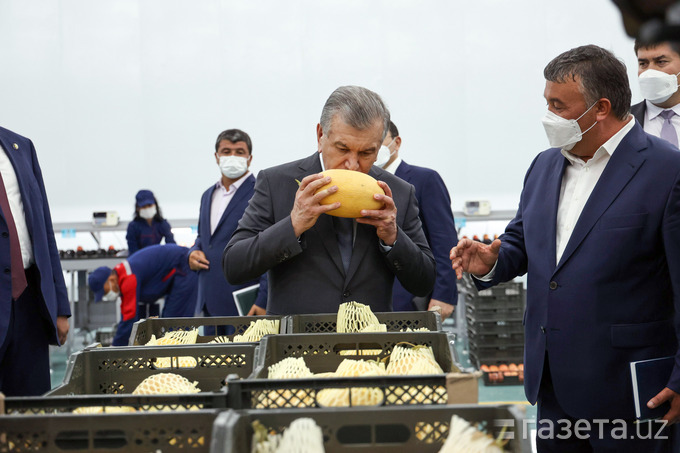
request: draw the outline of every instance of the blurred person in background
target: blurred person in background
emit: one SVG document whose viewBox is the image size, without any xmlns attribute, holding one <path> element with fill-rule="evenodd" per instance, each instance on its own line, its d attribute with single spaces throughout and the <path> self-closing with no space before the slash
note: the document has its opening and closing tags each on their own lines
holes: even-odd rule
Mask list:
<svg viewBox="0 0 680 453">
<path fill-rule="evenodd" d="M 162 317 L 191 317 L 195 314 L 197 289 L 197 274 L 189 268 L 187 258 L 190 249 L 173 244 L 155 245 L 144 248 L 112 268 L 103 266 L 96 269 L 88 276 L 89 287 L 94 293 L 95 301 L 116 301 L 120 296 L 121 302 L 121 319 L 112 343 L 115 346 L 127 346 L 134 322 L 155 313 L 148 313 L 148 305 L 153 304 L 159 299 L 165 297 Z"/>
<path fill-rule="evenodd" d="M 455 274 L 450 265 L 449 252 L 458 242 L 454 218 L 451 208 L 451 199 L 445 183 L 437 171 L 428 168 L 407 164 L 399 155 L 402 140 L 395 124 L 390 120 L 388 131 L 377 157 L 375 165 L 399 177 L 414 186 L 423 231 L 436 261 L 437 275 L 432 293 L 423 297 L 415 296 L 409 292 L 395 279 L 393 289 L 393 310 L 397 311 L 434 310 L 438 306 L 441 310 L 442 319 L 448 318 L 454 311 L 458 295 Z"/>
<path fill-rule="evenodd" d="M 678 51 L 678 43 L 664 42 L 649 44 L 643 44 L 636 40 L 634 48 L 638 59 L 638 72 L 640 89 L 645 100 L 631 107 L 631 112 L 647 133 L 666 140 L 677 148 L 680 129 L 680 92 L 678 88 L 678 75 L 680 75 L 680 55 Z"/>
<path fill-rule="evenodd" d="M 257 300 L 247 315 L 264 315 L 266 311 L 266 274 L 260 277 L 238 285 L 232 285 L 226 280 L 220 264 L 223 252 L 238 224 L 254 192 L 255 178 L 249 168 L 252 161 L 252 141 L 248 134 L 238 129 L 228 129 L 219 134 L 216 141 L 214 156 L 216 164 L 220 170 L 220 179 L 203 193 L 200 205 L 197 237 L 188 257 L 190 269 L 198 272 L 198 301 L 197 310 L 202 311 L 204 316 L 236 316 L 238 313 L 232 293 L 237 290 L 260 283 Z M 215 335 L 213 331 L 205 335 Z"/>
<path fill-rule="evenodd" d="M 142 189 L 136 194 L 135 213 L 133 220 L 129 223 L 126 237 L 128 245 L 128 256 L 145 247 L 160 244 L 163 239 L 165 239 L 165 244 L 175 244 L 174 236 L 171 231 L 171 226 L 163 217 L 157 201 L 153 193 L 149 190 Z"/>
</svg>

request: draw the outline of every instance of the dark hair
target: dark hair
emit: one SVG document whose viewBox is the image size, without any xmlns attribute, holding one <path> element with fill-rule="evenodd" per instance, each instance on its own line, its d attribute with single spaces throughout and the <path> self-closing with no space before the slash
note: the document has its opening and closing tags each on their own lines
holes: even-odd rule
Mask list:
<svg viewBox="0 0 680 453">
<path fill-rule="evenodd" d="M 624 120 L 630 112 L 631 93 L 625 65 L 610 52 L 600 47 L 593 45 L 587 45 L 572 49 L 557 56 L 544 68 L 544 76 L 547 81 L 558 83 L 563 83 L 570 79 L 578 83 L 580 92 L 589 106 L 601 98 L 606 98 L 611 102 L 613 114 L 620 120 Z"/>
<path fill-rule="evenodd" d="M 153 218 L 153 220 L 157 221 L 158 222 L 162 222 L 164 219 L 162 215 L 161 209 L 156 199 L 155 195 L 153 196 L 154 202 L 156 206 L 157 212 Z M 140 220 L 141 221 L 146 221 L 146 219 L 143 219 L 139 214 L 138 208 L 135 202 L 135 208 L 133 216 L 133 220 L 136 221 Z"/>
<path fill-rule="evenodd" d="M 378 94 L 365 88 L 357 86 L 343 86 L 336 89 L 328 98 L 322 110 L 320 121 L 321 126 L 325 134 L 330 133 L 331 121 L 336 114 L 340 115 L 344 122 L 356 129 L 363 130 L 372 126 L 376 119 L 383 120 L 383 128 L 382 141 L 386 137 L 390 115 L 388 108 Z"/>
<path fill-rule="evenodd" d="M 249 135 L 245 132 L 239 129 L 229 129 L 220 133 L 217 138 L 215 145 L 215 151 L 217 152 L 219 148 L 219 145 L 222 140 L 227 140 L 233 143 L 241 141 L 245 142 L 248 148 L 249 154 L 252 154 L 252 143 Z"/>
<path fill-rule="evenodd" d="M 397 127 L 390 119 L 388 130 L 390 135 L 393 139 L 400 135 Z"/>
<path fill-rule="evenodd" d="M 680 55 L 680 42 L 672 41 L 666 41 L 650 43 L 646 43 L 639 41 L 637 38 L 634 43 L 634 51 L 636 55 L 640 49 L 653 49 L 663 44 L 668 44 L 672 50 L 676 53 Z"/>
</svg>

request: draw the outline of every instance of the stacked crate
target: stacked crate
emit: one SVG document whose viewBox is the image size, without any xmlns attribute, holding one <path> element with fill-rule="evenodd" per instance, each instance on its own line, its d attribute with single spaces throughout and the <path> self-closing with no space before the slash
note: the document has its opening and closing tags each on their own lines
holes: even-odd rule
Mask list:
<svg viewBox="0 0 680 453">
<path fill-rule="evenodd" d="M 477 296 L 468 299 L 465 307 L 470 357 L 472 363 L 478 366 L 485 365 L 493 365 L 523 362 L 524 338 L 523 318 L 525 303 L 525 291 L 522 282 L 508 282 L 478 292 Z"/>
</svg>

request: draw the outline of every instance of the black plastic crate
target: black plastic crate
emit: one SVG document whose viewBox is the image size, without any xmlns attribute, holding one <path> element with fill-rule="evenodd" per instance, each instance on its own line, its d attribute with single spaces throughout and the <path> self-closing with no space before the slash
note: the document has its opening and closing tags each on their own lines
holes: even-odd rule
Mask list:
<svg viewBox="0 0 680 453">
<path fill-rule="evenodd" d="M 483 308 L 476 308 L 467 304 L 466 309 L 466 317 L 470 318 L 473 322 L 504 321 L 522 321 L 524 313 L 524 309 L 520 307 Z"/>
<path fill-rule="evenodd" d="M 514 372 L 512 371 L 488 371 L 482 370 L 482 378 L 485 386 L 498 386 L 519 385 L 523 385 L 524 381 L 524 370 Z M 497 365 L 507 365 L 506 363 L 496 364 Z M 515 365 L 519 365 L 516 362 Z"/>
<path fill-rule="evenodd" d="M 470 349 L 469 356 L 470 361 L 479 369 L 483 365 L 498 365 L 510 363 L 522 363 L 524 360 L 523 348 L 511 348 L 507 350 L 496 349 L 498 350 L 486 351 L 485 350 L 479 351 Z"/>
<path fill-rule="evenodd" d="M 523 354 L 524 348 L 524 344 L 516 345 L 488 346 L 478 345 L 474 340 L 469 338 L 469 348 L 471 352 L 475 353 L 478 358 L 503 358 L 504 354 L 514 357 L 519 354 Z"/>
<path fill-rule="evenodd" d="M 478 333 L 474 328 L 468 328 L 468 339 L 476 345 L 480 347 L 516 346 L 524 346 L 524 332 L 512 333 L 502 333 L 498 334 L 490 333 Z"/>
<path fill-rule="evenodd" d="M 524 327 L 521 319 L 517 320 L 509 320 L 485 321 L 477 320 L 469 315 L 466 318 L 468 328 L 480 333 L 491 334 L 503 334 L 524 333 Z"/>
<path fill-rule="evenodd" d="M 189 330 L 209 326 L 229 329 L 232 333 L 226 334 L 231 341 L 235 335 L 243 334 L 249 326 L 251 322 L 260 319 L 271 319 L 280 321 L 279 333 L 284 333 L 286 328 L 283 316 L 234 316 L 230 317 L 203 317 L 181 318 L 162 318 L 154 317 L 141 320 L 134 323 L 131 333 L 129 346 L 144 345 L 150 340 L 152 335 L 155 335 L 157 339 L 163 337 L 167 332 L 179 330 Z M 207 343 L 215 338 L 215 335 L 199 335 L 197 339 L 197 343 Z"/>
<path fill-rule="evenodd" d="M 40 415 L 69 414 L 78 409 L 90 408 L 93 410 L 115 408 L 129 408 L 139 411 L 146 411 L 171 410 L 175 411 L 205 409 L 227 409 L 227 393 L 225 389 L 219 392 L 176 395 L 142 395 L 120 394 L 85 395 L 60 395 L 21 397 L 0 397 L 0 407 L 5 406 L 0 414 L 11 415 Z"/>
<path fill-rule="evenodd" d="M 250 409 L 310 408 L 321 407 L 316 400 L 318 392 L 328 389 L 370 388 L 379 390 L 382 396 L 380 406 L 422 404 L 448 404 L 447 375 L 436 375 L 402 376 L 374 376 L 356 377 L 290 379 L 284 380 L 260 379 L 228 379 L 227 405 L 234 409 Z M 349 406 L 361 406 L 361 404 L 352 400 L 352 391 L 347 392 Z M 468 394 L 453 396 L 459 398 L 464 397 L 466 402 L 471 402 Z M 470 377 L 474 386 L 476 391 L 477 379 Z"/>
<path fill-rule="evenodd" d="M 387 333 L 321 334 L 291 334 L 266 337 L 258 347 L 255 370 L 249 378 L 240 382 L 229 382 L 229 406 L 235 408 L 248 408 L 317 407 L 317 391 L 327 388 L 341 388 L 360 387 L 378 389 L 382 393 L 381 405 L 415 404 L 447 404 L 446 373 L 462 371 L 456 356 L 452 334 L 441 332 L 413 332 L 401 333 L 391 332 Z M 315 373 L 333 372 L 344 359 L 380 360 L 388 357 L 395 345 L 403 342 L 417 345 L 424 344 L 432 347 L 435 358 L 445 373 L 436 375 L 406 376 L 391 376 L 293 379 L 267 380 L 268 367 L 288 357 L 303 357 L 310 370 Z M 356 350 L 372 350 L 375 355 L 357 355 Z M 345 355 L 340 352 L 352 351 L 354 355 Z M 470 401 L 470 395 L 466 395 L 466 401 Z M 476 391 L 476 379 L 473 383 Z"/>
<path fill-rule="evenodd" d="M 310 370 L 314 373 L 335 371 L 340 363 L 345 359 L 379 359 L 388 358 L 396 344 L 406 342 L 415 345 L 427 345 L 432 348 L 435 358 L 445 373 L 459 370 L 460 368 L 452 334 L 443 332 L 389 332 L 385 333 L 350 333 L 318 334 L 292 334 L 269 336 L 262 339 L 256 354 L 256 365 L 250 378 L 267 378 L 268 367 L 288 357 L 303 357 Z M 380 351 L 375 354 L 368 355 L 356 353 L 362 351 Z"/>
<path fill-rule="evenodd" d="M 46 452 L 63 451 L 84 451 L 146 453 L 153 451 L 174 452 L 210 452 L 213 423 L 220 412 L 216 410 L 200 410 L 191 412 L 189 417 L 186 412 L 142 412 L 115 414 L 52 414 L 48 416 L 42 415 L 3 415 L 0 425 L 0 452 L 42 451 Z"/>
<path fill-rule="evenodd" d="M 154 374 L 165 373 L 175 373 L 185 377 L 192 382 L 197 381 L 202 392 L 218 391 L 221 387 L 223 380 L 230 374 L 236 374 L 240 377 L 247 377 L 253 371 L 256 344 L 239 343 L 235 344 L 224 344 L 140 347 L 112 347 L 104 348 L 94 345 L 71 355 L 62 385 L 46 393 L 49 395 L 130 393 L 146 378 Z M 176 358 L 193 357 L 197 363 L 194 368 L 179 367 Z M 170 357 L 170 369 L 157 366 L 156 359 Z"/>
<path fill-rule="evenodd" d="M 499 297 L 516 296 L 523 298 L 525 293 L 523 282 L 516 282 L 505 282 L 486 289 L 477 291 L 477 298 L 487 298 L 491 299 Z"/>
<path fill-rule="evenodd" d="M 498 296 L 493 298 L 487 297 L 473 297 L 466 300 L 466 307 L 471 307 L 477 309 L 492 309 L 507 308 L 524 309 L 525 304 L 525 300 L 523 296 Z"/>
<path fill-rule="evenodd" d="M 432 311 L 418 311 L 416 312 L 378 312 L 374 314 L 382 324 L 386 324 L 387 331 L 392 332 L 399 332 L 408 328 L 416 330 L 424 327 L 431 331 L 442 331 L 442 325 L 440 314 Z M 287 317 L 286 324 L 286 333 L 337 333 L 337 313 L 329 314 L 313 314 L 291 315 Z"/>
<path fill-rule="evenodd" d="M 446 439 L 451 418 L 454 413 L 471 423 L 481 423 L 496 438 L 506 426 L 504 437 L 509 440 L 505 450 L 512 453 L 527 453 L 531 451 L 528 433 L 523 433 L 523 412 L 520 407 L 501 405 L 447 405 L 443 406 L 411 406 L 376 408 L 353 408 L 305 410 L 249 410 L 224 412 L 215 420 L 211 453 L 238 453 L 251 451 L 253 429 L 251 423 L 257 420 L 272 431 L 280 433 L 296 419 L 302 417 L 311 417 L 322 430 L 325 453 L 358 452 L 379 453 L 401 451 L 411 451 L 421 453 L 438 452 Z"/>
</svg>

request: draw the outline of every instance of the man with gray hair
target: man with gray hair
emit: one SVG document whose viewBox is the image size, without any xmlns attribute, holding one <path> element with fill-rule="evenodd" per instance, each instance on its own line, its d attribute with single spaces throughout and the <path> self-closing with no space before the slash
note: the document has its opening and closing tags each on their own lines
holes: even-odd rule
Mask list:
<svg viewBox="0 0 680 453">
<path fill-rule="evenodd" d="M 342 302 L 355 301 L 370 305 L 373 311 L 392 311 L 392 287 L 395 275 L 408 291 L 423 296 L 432 292 L 435 276 L 435 262 L 422 230 L 413 186 L 373 165 L 387 130 L 390 117 L 388 109 L 377 94 L 363 87 L 345 86 L 333 91 L 323 109 L 320 122 L 316 127 L 318 150 L 309 157 L 261 171 L 256 181 L 255 192 L 223 254 L 223 268 L 229 283 L 238 284 L 255 278 L 268 271 L 269 290 L 267 313 L 280 315 L 304 313 L 335 313 Z M 322 187 L 332 181 L 320 173 L 331 169 L 343 169 L 365 173 L 375 178 L 386 194 L 377 194 L 373 197 L 384 205 L 381 209 L 361 211 L 362 217 L 348 221 L 323 214 L 339 207 L 339 202 L 322 206 L 321 201 L 327 196 L 338 191 L 337 185 L 317 192 Z"/>
<path fill-rule="evenodd" d="M 666 141 L 645 133 L 629 112 L 631 95 L 625 65 L 607 50 L 589 44 L 563 53 L 546 65 L 544 94 L 548 108 L 543 123 L 551 148 L 537 155 L 526 175 L 517 213 L 499 239 L 488 245 L 463 238 L 451 252 L 452 266 L 460 279 L 463 271 L 473 274 L 480 290 L 528 273 L 525 318 L 525 393 L 530 403 L 538 403 L 537 452 L 670 452 L 669 431 L 661 421 L 634 423 L 636 413 L 630 362 L 676 356 L 670 360 L 672 372 L 656 372 L 657 388 L 647 388 L 651 396 L 640 396 L 642 409 L 657 408 L 663 420 L 674 424 L 680 417 L 680 355 L 677 336 L 680 327 L 680 152 Z M 566 425 L 575 429 L 565 433 Z"/>
</svg>

